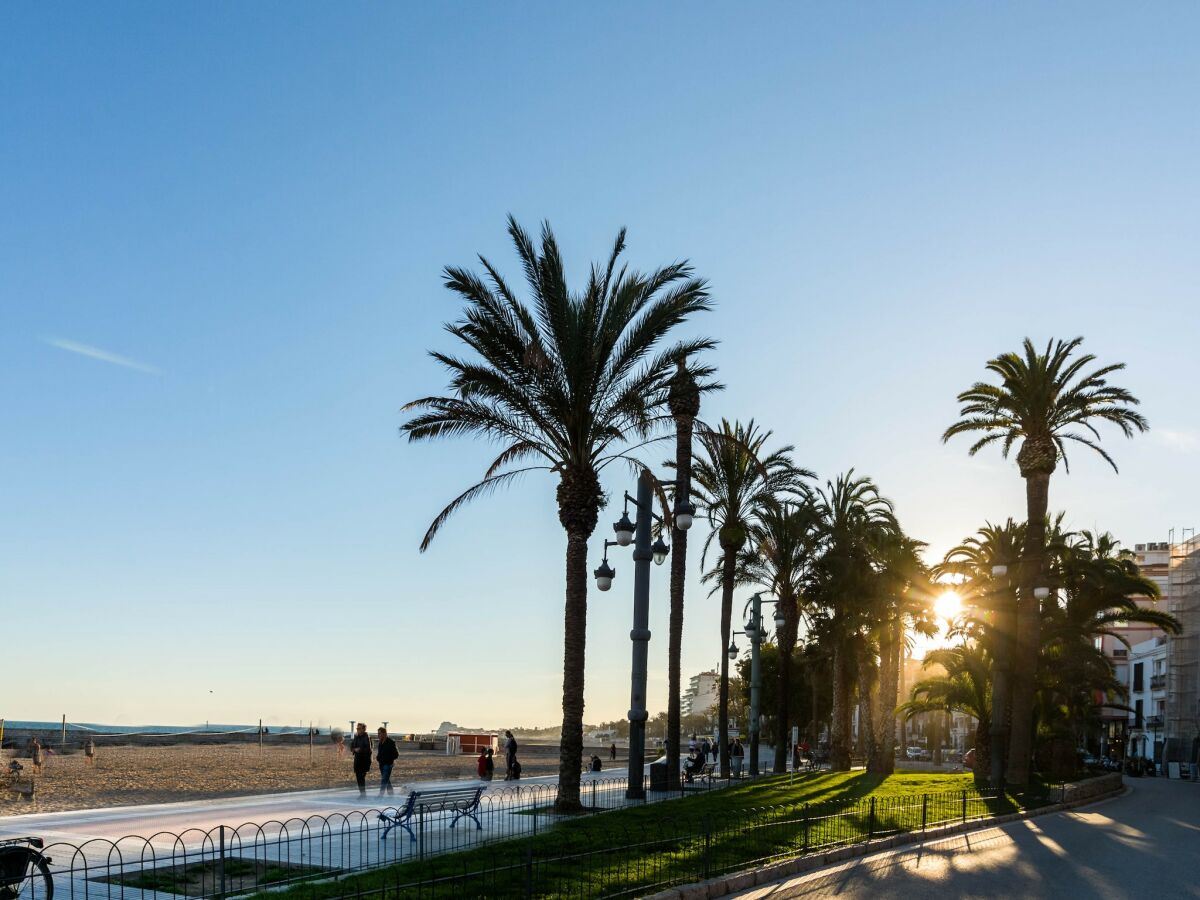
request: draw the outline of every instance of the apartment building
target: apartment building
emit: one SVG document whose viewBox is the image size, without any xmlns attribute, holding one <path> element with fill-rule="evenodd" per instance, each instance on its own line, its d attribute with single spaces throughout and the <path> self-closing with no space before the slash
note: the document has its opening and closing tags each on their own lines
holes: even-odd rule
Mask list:
<svg viewBox="0 0 1200 900">
<path fill-rule="evenodd" d="M 719 691 L 720 677 L 717 671 L 705 671 L 695 675 L 690 678 L 688 687 L 681 700 L 681 707 L 684 715 L 697 714 L 707 714 L 710 709 L 719 703 Z"/>
</svg>

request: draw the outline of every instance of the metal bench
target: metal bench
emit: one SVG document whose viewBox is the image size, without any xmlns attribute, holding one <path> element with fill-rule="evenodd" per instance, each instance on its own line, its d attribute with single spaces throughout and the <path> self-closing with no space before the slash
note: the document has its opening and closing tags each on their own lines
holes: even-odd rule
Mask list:
<svg viewBox="0 0 1200 900">
<path fill-rule="evenodd" d="M 381 840 L 386 839 L 391 830 L 398 826 L 407 831 L 412 841 L 418 840 L 410 825 L 414 815 L 421 817 L 430 813 L 455 813 L 449 828 L 454 828 L 460 818 L 467 817 L 475 821 L 478 830 L 483 829 L 478 814 L 482 793 L 487 789 L 485 785 L 421 789 L 410 792 L 405 806 L 391 810 L 385 810 L 378 815 L 379 820 L 387 823 L 380 836 Z"/>
</svg>

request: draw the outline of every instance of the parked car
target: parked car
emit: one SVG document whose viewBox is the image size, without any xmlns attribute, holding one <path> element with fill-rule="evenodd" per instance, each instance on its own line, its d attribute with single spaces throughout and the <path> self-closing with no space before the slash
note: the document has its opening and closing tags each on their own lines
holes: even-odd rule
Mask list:
<svg viewBox="0 0 1200 900">
<path fill-rule="evenodd" d="M 919 746 L 909 746 L 906 750 L 906 756 L 909 761 L 917 761 L 921 759 L 924 749 Z"/>
</svg>

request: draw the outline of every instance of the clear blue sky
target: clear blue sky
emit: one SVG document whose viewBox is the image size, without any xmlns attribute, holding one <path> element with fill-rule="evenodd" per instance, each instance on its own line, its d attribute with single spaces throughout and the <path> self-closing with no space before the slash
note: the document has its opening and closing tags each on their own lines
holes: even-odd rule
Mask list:
<svg viewBox="0 0 1200 900">
<path fill-rule="evenodd" d="M 457 5 L 6 4 L 0 12 L 0 678 L 0 716 L 131 722 L 389 720 L 397 725 L 553 723 L 559 721 L 563 544 L 548 476 L 474 506 L 450 524 L 428 554 L 416 548 L 431 515 L 483 470 L 490 448 L 468 442 L 409 447 L 397 436 L 402 403 L 445 386 L 426 349 L 450 346 L 439 326 L 459 311 L 439 272 L 483 252 L 517 275 L 502 227 L 509 211 L 531 226 L 548 217 L 579 274 L 628 225 L 632 261 L 646 268 L 685 256 L 711 281 L 718 308 L 697 326 L 723 341 L 715 360 L 728 387 L 702 414 L 756 417 L 825 478 L 852 465 L 876 478 L 909 529 L 939 553 L 984 521 L 1023 513 L 1023 488 L 1013 466 L 937 440 L 986 359 L 1023 338 L 1082 335 L 1103 360 L 1122 360 L 1155 430 L 1136 441 L 1111 440 L 1121 476 L 1080 453 L 1050 495 L 1076 526 L 1111 530 L 1130 545 L 1200 523 L 1200 405 L 1196 401 L 1200 224 L 1198 7 L 1091 3 Z M 620 557 L 615 590 L 590 598 L 587 721 L 619 717 L 628 706 L 631 561 Z M 718 662 L 717 603 L 691 591 L 683 661 L 686 675 Z M 665 708 L 665 569 L 656 571 L 650 706 Z"/>
</svg>

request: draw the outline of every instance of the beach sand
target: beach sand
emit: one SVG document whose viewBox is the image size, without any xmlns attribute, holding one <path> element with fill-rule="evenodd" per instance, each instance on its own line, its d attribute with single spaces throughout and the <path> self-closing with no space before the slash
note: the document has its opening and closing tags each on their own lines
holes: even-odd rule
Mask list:
<svg viewBox="0 0 1200 900">
<path fill-rule="evenodd" d="M 311 760 L 308 747 L 266 746 L 261 752 L 255 744 L 231 744 L 227 745 L 146 747 L 124 746 L 99 748 L 95 767 L 86 766 L 82 752 L 51 756 L 40 775 L 35 775 L 35 797 L 30 802 L 8 793 L 0 795 L 0 815 L 123 806 L 351 786 L 355 785 L 349 752 L 339 757 L 331 745 L 314 747 Z M 410 749 L 404 743 L 391 780 L 398 786 L 413 781 L 476 777 L 474 755 L 447 756 L 443 753 Z M 524 775 L 543 775 L 557 772 L 557 747 L 523 747 L 520 755 Z M 375 765 L 368 776 L 368 788 L 378 783 L 378 771 Z M 32 773 L 32 763 L 21 754 L 26 776 Z M 498 757 L 497 778 L 503 778 L 503 756 Z M 12 751 L 5 751 L 2 761 L 6 766 Z"/>
</svg>

